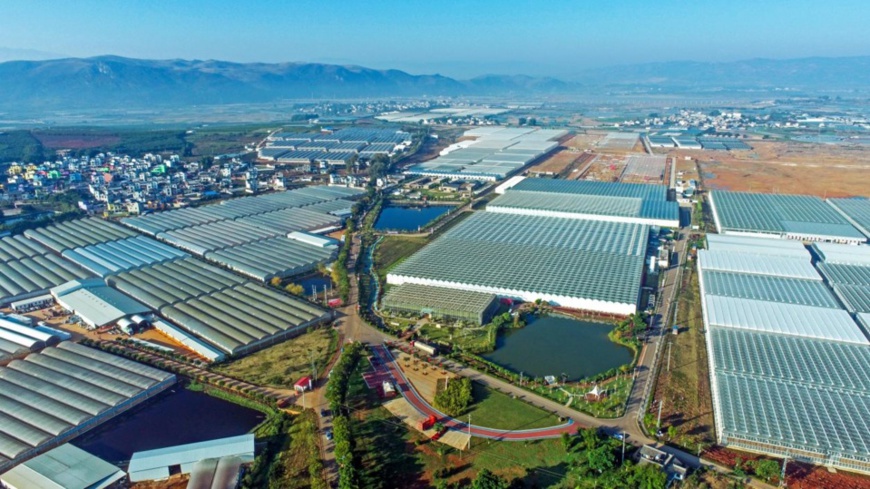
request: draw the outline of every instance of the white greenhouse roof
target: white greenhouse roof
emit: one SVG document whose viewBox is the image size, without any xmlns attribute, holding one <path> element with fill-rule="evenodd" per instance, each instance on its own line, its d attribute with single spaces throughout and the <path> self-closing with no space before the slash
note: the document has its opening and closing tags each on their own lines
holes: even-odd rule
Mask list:
<svg viewBox="0 0 870 489">
<path fill-rule="evenodd" d="M 706 234 L 707 249 L 713 251 L 734 251 L 745 253 L 803 258 L 809 258 L 809 252 L 800 241 L 792 240 L 763 238 L 733 235 L 713 234 Z"/>
<path fill-rule="evenodd" d="M 862 331 L 845 310 L 790 304 L 778 303 L 710 295 L 706 295 L 705 300 L 706 314 L 709 326 L 715 326 L 830 340 L 869 345 L 870 343 Z"/>
<path fill-rule="evenodd" d="M 104 276 L 140 267 L 151 264 L 188 256 L 188 254 L 168 245 L 143 236 L 138 236 L 131 238 L 88 246 L 64 251 L 62 255 L 86 269 L 99 276 Z"/>
<path fill-rule="evenodd" d="M 125 472 L 117 467 L 70 444 L 65 444 L 25 462 L 0 476 L 0 482 L 11 488 L 20 489 L 102 489 L 125 477 Z"/>
<path fill-rule="evenodd" d="M 87 322 L 96 327 L 100 327 L 128 316 L 151 312 L 147 306 L 120 292 L 107 286 L 103 283 L 103 285 L 89 284 L 79 287 L 69 287 L 69 283 L 53 289 L 52 294 L 61 305 L 73 311 Z"/>
<path fill-rule="evenodd" d="M 838 264 L 844 264 L 870 266 L 870 246 L 864 245 L 852 245 L 828 243 L 814 243 L 813 248 L 822 260 L 827 263 Z"/>
<path fill-rule="evenodd" d="M 131 481 L 136 482 L 144 479 L 138 476 L 142 474 L 150 474 L 157 470 L 165 469 L 167 476 L 169 475 L 169 467 L 175 465 L 188 466 L 205 459 L 218 458 L 232 456 L 239 456 L 245 461 L 252 461 L 254 456 L 254 433 L 237 436 L 145 451 L 136 452 L 132 456 L 128 469 Z"/>
<path fill-rule="evenodd" d="M 759 255 L 737 251 L 725 251 L 699 250 L 698 254 L 700 267 L 704 270 L 710 270 L 778 276 L 783 277 L 816 280 L 822 279 L 811 263 L 809 253 L 805 259 L 792 257 L 763 255 Z"/>
</svg>

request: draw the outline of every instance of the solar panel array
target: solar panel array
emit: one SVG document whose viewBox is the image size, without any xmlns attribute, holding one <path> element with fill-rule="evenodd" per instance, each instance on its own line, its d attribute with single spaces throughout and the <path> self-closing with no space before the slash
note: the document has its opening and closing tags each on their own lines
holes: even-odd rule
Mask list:
<svg viewBox="0 0 870 489">
<path fill-rule="evenodd" d="M 807 250 L 802 258 L 794 255 L 776 257 L 766 252 L 776 240 L 740 237 L 743 248 L 736 242 L 709 240 L 710 250 L 702 251 L 699 267 L 707 344 L 710 357 L 715 420 L 718 439 L 723 444 L 842 468 L 866 470 L 870 467 L 870 403 L 870 344 L 866 333 L 838 303 L 820 276 L 808 277 L 801 273 L 783 276 L 781 270 L 804 270 L 811 258 Z M 819 269 L 828 276 L 825 268 L 835 267 L 841 276 L 858 278 L 848 265 L 827 265 L 821 262 Z M 740 271 L 707 265 L 733 262 L 735 256 L 756 257 L 741 262 Z M 784 261 L 794 261 L 796 265 L 786 266 Z"/>
</svg>

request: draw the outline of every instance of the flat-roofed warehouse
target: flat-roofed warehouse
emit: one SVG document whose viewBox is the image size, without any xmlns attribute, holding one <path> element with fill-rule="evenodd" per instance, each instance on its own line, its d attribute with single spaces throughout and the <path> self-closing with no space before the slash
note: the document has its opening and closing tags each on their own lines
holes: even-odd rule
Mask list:
<svg viewBox="0 0 870 489">
<path fill-rule="evenodd" d="M 708 234 L 709 249 L 699 252 L 699 273 L 717 439 L 721 445 L 845 469 L 870 472 L 870 420 L 866 415 L 870 410 L 870 346 L 866 334 L 832 296 L 825 283 L 812 266 L 809 251 L 804 248 L 802 253 L 788 241 L 745 237 L 720 239 Z M 777 246 L 783 254 L 777 257 Z"/>
<path fill-rule="evenodd" d="M 487 204 L 487 212 L 580 219 L 636 223 L 675 228 L 679 226 L 679 204 L 666 200 L 667 187 L 659 186 L 651 191 L 644 189 L 636 189 L 635 185 L 650 186 L 654 185 L 610 183 L 591 182 L 525 178 L 521 180 L 514 179 L 515 184 L 511 186 L 502 186 L 498 191 L 503 194 Z"/>
<path fill-rule="evenodd" d="M 414 284 L 410 283 L 393 287 L 387 292 L 382 300 L 382 309 L 395 313 L 426 314 L 436 318 L 469 321 L 479 324 L 487 324 L 498 307 L 497 297 L 493 294 Z"/>
<path fill-rule="evenodd" d="M 69 342 L 63 342 L 58 345 L 29 355 L 23 360 L 15 360 L 5 367 L 0 367 L 0 473 L 23 460 L 39 454 L 84 433 L 176 384 L 176 377 L 172 374 L 113 355 Z"/>
<path fill-rule="evenodd" d="M 859 244 L 867 241 L 867 237 L 860 232 L 842 215 L 818 197 L 802 195 L 785 195 L 722 191 L 710 191 L 709 199 L 718 233 L 727 234 L 790 239 L 804 241 L 823 241 L 850 244 Z"/>
<path fill-rule="evenodd" d="M 488 293 L 528 301 L 539 299 L 563 307 L 622 315 L 636 312 L 649 234 L 648 226 L 638 224 L 502 214 L 479 212 L 468 218 L 397 266 L 387 276 L 388 283 L 395 285 L 412 283 Z"/>
<path fill-rule="evenodd" d="M 86 324 L 92 328 L 98 328 L 120 322 L 124 320 L 128 324 L 143 325 L 146 321 L 145 317 L 151 312 L 147 306 L 124 294 L 108 286 L 101 279 L 86 279 L 67 282 L 51 289 L 52 295 L 60 306 L 74 313 Z"/>
<path fill-rule="evenodd" d="M 833 199 L 827 199 L 828 204 L 830 205 L 843 216 L 870 240 L 870 199 L 866 198 L 847 198 Z"/>
</svg>

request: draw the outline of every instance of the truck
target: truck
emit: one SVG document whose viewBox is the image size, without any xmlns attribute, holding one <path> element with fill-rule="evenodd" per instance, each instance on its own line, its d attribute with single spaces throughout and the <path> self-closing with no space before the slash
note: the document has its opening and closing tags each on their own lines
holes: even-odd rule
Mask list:
<svg viewBox="0 0 870 489">
<path fill-rule="evenodd" d="M 422 351 L 430 356 L 437 356 L 437 348 L 431 345 L 418 341 L 414 341 L 411 346 L 418 350 Z"/>
<path fill-rule="evenodd" d="M 425 431 L 432 428 L 437 422 L 435 415 L 431 415 L 426 418 L 419 421 L 418 427 L 421 431 Z"/>
</svg>

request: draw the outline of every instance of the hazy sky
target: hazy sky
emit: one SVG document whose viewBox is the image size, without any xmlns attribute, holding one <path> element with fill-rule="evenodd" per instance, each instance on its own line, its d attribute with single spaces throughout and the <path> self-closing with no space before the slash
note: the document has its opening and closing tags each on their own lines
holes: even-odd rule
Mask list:
<svg viewBox="0 0 870 489">
<path fill-rule="evenodd" d="M 388 0 L 196 1 L 138 1 L 116 0 L 30 1 L 0 0 L 0 49 L 3 57 L 38 57 L 40 53 L 80 57 L 107 54 L 147 58 L 220 59 L 234 61 L 307 61 L 357 64 L 377 68 L 397 68 L 416 73 L 440 73 L 461 78 L 487 73 L 556 75 L 566 77 L 582 68 L 670 60 L 726 61 L 759 57 L 779 58 L 870 55 L 870 0 L 743 0 L 715 1 L 617 0 L 455 1 L 451 0 L 403 1 Z"/>
</svg>

